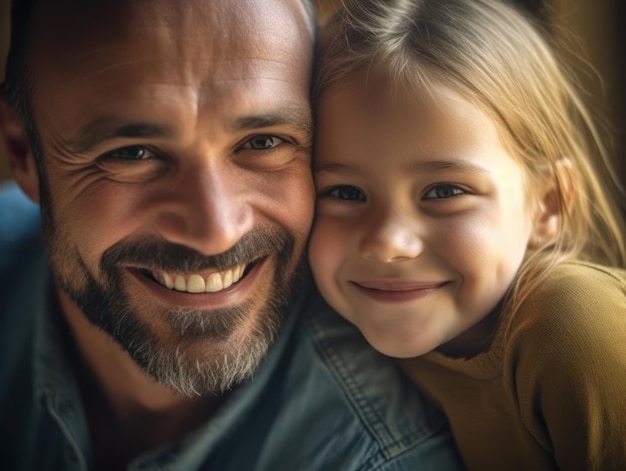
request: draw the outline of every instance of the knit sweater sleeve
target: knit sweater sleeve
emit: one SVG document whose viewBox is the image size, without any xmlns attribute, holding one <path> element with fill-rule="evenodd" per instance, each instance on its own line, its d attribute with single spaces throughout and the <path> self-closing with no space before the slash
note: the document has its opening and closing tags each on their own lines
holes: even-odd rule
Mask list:
<svg viewBox="0 0 626 471">
<path fill-rule="evenodd" d="M 512 346 L 505 360 L 505 369 L 509 369 L 519 402 L 520 414 L 526 427 L 543 448 L 552 452 L 561 470 L 625 470 L 626 460 L 626 278 L 623 272 L 584 264 L 567 264 L 537 290 L 516 315 L 510 341 Z"/>
</svg>

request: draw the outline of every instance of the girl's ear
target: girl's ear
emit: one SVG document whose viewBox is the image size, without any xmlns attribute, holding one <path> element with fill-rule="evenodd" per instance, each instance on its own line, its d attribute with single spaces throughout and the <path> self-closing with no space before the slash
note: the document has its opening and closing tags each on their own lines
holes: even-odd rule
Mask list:
<svg viewBox="0 0 626 471">
<path fill-rule="evenodd" d="M 0 133 L 4 136 L 9 162 L 11 168 L 15 179 L 29 198 L 38 204 L 39 200 L 39 177 L 34 156 L 24 124 L 4 98 L 0 97 Z"/>
<path fill-rule="evenodd" d="M 528 244 L 529 248 L 537 249 L 552 242 L 558 234 L 563 222 L 562 218 L 570 211 L 574 198 L 574 191 L 571 161 L 567 158 L 560 158 L 554 167 L 546 170 L 546 174 L 542 180 L 541 187 L 537 195 L 537 206 L 535 214 L 534 225 Z"/>
</svg>

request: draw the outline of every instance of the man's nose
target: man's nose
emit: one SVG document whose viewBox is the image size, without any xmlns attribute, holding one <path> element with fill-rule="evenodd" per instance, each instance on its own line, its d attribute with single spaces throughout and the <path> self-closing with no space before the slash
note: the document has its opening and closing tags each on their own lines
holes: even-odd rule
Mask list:
<svg viewBox="0 0 626 471">
<path fill-rule="evenodd" d="M 424 244 L 422 237 L 418 234 L 419 226 L 414 218 L 410 216 L 397 214 L 384 214 L 379 217 L 374 217 L 361 241 L 360 248 L 361 256 L 366 259 L 383 263 L 388 263 L 416 258 L 423 252 Z"/>
<path fill-rule="evenodd" d="M 167 241 L 185 246 L 207 255 L 213 255 L 222 253 L 233 247 L 244 235 L 252 229 L 254 214 L 245 190 L 245 183 L 239 178 L 235 169 L 221 168 L 217 165 L 210 168 L 189 169 L 183 177 L 178 180 L 158 209 L 155 225 L 157 230 Z"/>
</svg>

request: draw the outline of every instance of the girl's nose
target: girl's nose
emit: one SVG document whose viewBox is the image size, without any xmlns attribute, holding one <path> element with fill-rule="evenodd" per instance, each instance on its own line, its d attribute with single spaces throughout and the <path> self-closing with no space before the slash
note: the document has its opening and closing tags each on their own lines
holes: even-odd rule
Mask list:
<svg viewBox="0 0 626 471">
<path fill-rule="evenodd" d="M 384 263 L 412 259 L 417 257 L 423 252 L 423 239 L 418 235 L 416 225 L 407 218 L 397 217 L 388 217 L 383 221 L 374 222 L 373 227 L 363 238 L 360 248 L 362 257 L 367 259 Z"/>
</svg>

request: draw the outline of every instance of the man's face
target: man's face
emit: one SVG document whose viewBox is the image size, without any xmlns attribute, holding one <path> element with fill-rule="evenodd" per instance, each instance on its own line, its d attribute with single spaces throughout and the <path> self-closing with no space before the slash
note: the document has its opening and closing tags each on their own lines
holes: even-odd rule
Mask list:
<svg viewBox="0 0 626 471">
<path fill-rule="evenodd" d="M 188 395 L 223 389 L 252 372 L 265 352 L 279 323 L 278 314 L 298 264 L 311 222 L 314 195 L 309 166 L 311 124 L 308 97 L 312 39 L 300 3 L 274 0 L 186 1 L 184 8 L 174 2 L 103 2 L 97 6 L 77 2 L 44 2 L 34 22 L 35 40 L 30 58 L 34 80 L 32 108 L 41 143 L 45 171 L 42 210 L 51 262 L 61 290 L 96 325 L 110 334 L 150 375 Z"/>
</svg>

